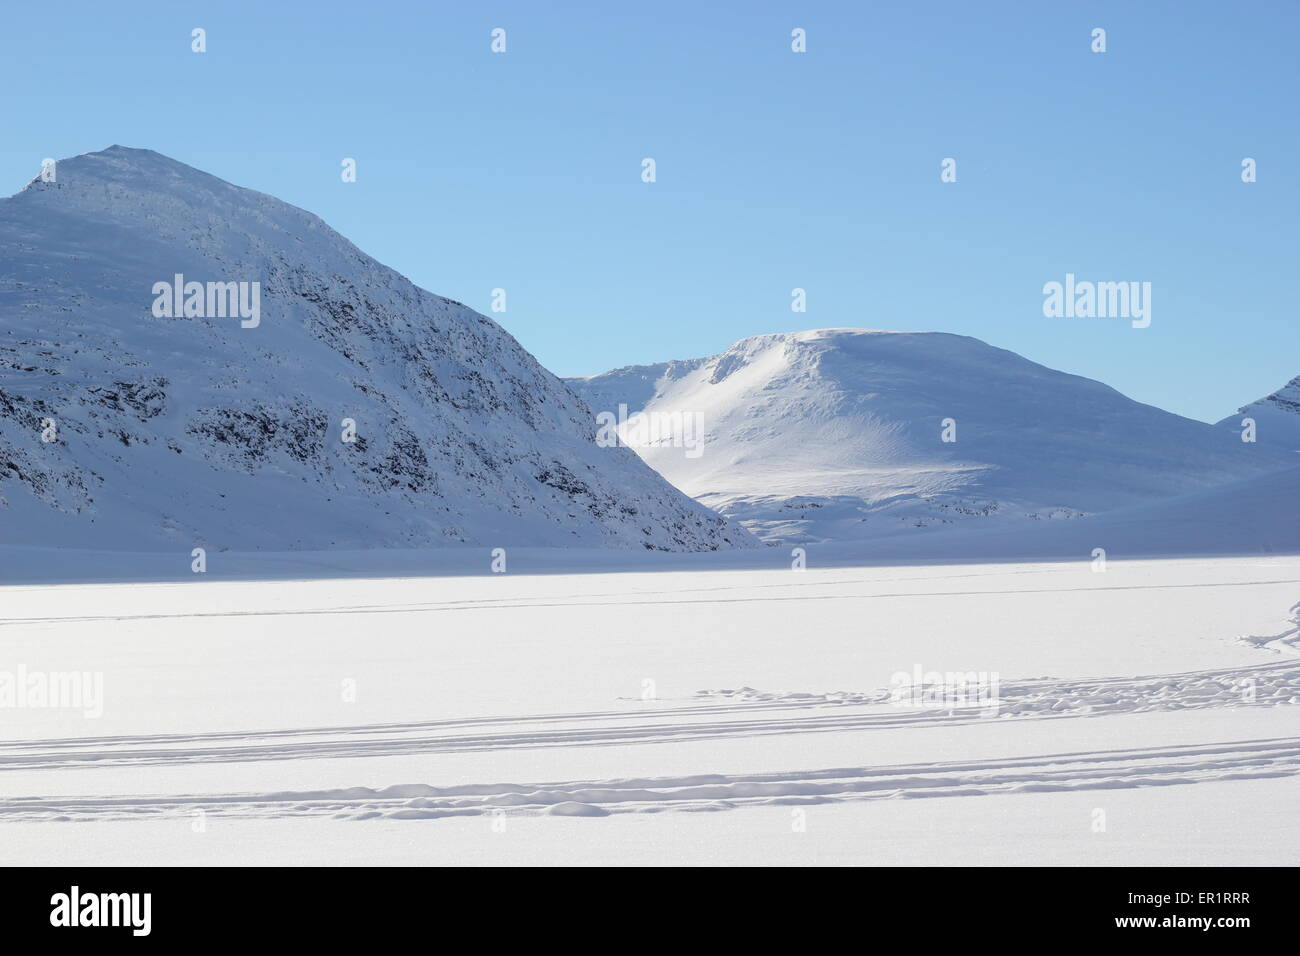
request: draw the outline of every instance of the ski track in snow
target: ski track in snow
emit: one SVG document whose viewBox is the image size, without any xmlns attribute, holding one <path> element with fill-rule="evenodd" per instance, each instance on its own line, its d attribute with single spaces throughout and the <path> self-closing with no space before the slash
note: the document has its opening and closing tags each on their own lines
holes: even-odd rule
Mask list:
<svg viewBox="0 0 1300 956">
<path fill-rule="evenodd" d="M 1009 718 L 1053 719 L 1223 707 L 1269 707 L 1300 703 L 1300 663 L 1299 659 L 1244 667 L 1143 677 L 1061 681 L 1048 678 L 1001 684 L 997 707 L 919 708 L 889 704 L 889 692 L 767 693 L 748 688 L 699 692 L 694 701 L 648 701 L 638 709 L 562 714 L 493 717 L 267 731 L 73 738 L 0 743 L 0 771 L 389 756 L 660 743 L 676 741 L 944 726 Z"/>
<path fill-rule="evenodd" d="M 1245 667 L 1142 677 L 1060 681 L 1044 678 L 1002 684 L 996 715 L 986 708 L 918 709 L 888 704 L 888 692 L 766 693 L 747 688 L 700 692 L 695 700 L 654 702 L 617 711 L 464 719 L 246 733 L 235 732 L 83 738 L 0 744 L 0 772 L 319 758 L 349 758 L 561 747 L 585 747 L 825 732 L 863 732 L 944 726 L 994 719 L 1051 719 L 1218 707 L 1267 707 L 1300 703 L 1300 658 Z M 975 761 L 750 774 L 719 774 L 532 784 L 503 783 L 442 787 L 420 784 L 294 792 L 106 797 L 14 798 L 0 804 L 0 821 L 62 821 L 142 818 L 150 815 L 206 812 L 247 817 L 330 816 L 342 819 L 424 819 L 504 812 L 605 817 L 609 813 L 716 810 L 745 806 L 1158 786 L 1300 774 L 1300 737 L 1284 739 Z"/>
<path fill-rule="evenodd" d="M 854 581 L 764 586 L 761 590 L 796 588 L 798 592 L 788 595 L 741 596 L 698 598 L 680 598 L 681 593 L 740 590 L 727 587 L 665 591 L 614 592 L 594 595 L 559 595 L 541 599 L 472 599 L 401 604 L 380 604 L 319 608 L 194 611 L 167 613 L 55 616 L 0 618 L 0 627 L 40 624 L 98 624 L 149 621 L 247 617 L 251 618 L 432 613 L 477 610 L 543 609 L 614 606 L 629 607 L 776 602 L 845 601 L 908 599 L 919 597 L 916 591 L 807 595 L 806 587 L 841 587 L 863 583 Z M 1283 578 L 1247 581 L 1170 584 L 1106 585 L 1018 588 L 996 591 L 978 589 L 924 592 L 926 597 L 951 597 L 1088 592 L 1131 592 L 1252 587 L 1300 583 L 1300 579 Z M 1262 639 L 1244 636 L 1239 640 L 1259 646 L 1292 634 L 1288 633 Z"/>
<path fill-rule="evenodd" d="M 750 688 L 702 690 L 689 698 L 643 701 L 624 698 L 617 709 L 266 730 L 107 736 L 0 742 L 0 773 L 74 769 L 176 767 L 283 760 L 338 759 L 645 745 L 822 733 L 916 732 L 992 721 L 1090 718 L 1161 711 L 1273 707 L 1300 703 L 1300 606 L 1299 601 L 1289 608 L 1288 626 L 1273 635 L 1241 635 L 1236 641 L 1268 653 L 1268 659 L 1250 665 L 1144 676 L 1016 679 L 999 682 L 996 709 L 986 705 L 939 709 L 902 706 L 890 701 L 889 691 L 763 691 Z M 419 782 L 391 786 L 288 791 L 10 797 L 0 801 L 0 822 L 127 820 L 205 812 L 248 819 L 303 816 L 347 820 L 436 818 L 503 813 L 585 816 L 672 811 L 714 811 L 748 806 L 1149 787 L 1300 775 L 1300 736 L 1227 742 L 942 762 L 765 772 L 440 786 Z M 387 605 L 344 605 L 322 613 L 535 606 L 527 598 Z M 203 616 L 218 613 L 198 611 L 185 615 L 101 615 L 0 619 L 0 625 L 96 622 Z M 566 596 L 577 604 L 638 596 L 653 604 L 667 598 L 665 592 L 639 590 L 617 594 Z M 830 596 L 807 591 L 865 583 L 858 581 L 785 584 L 813 600 Z M 235 612 L 301 615 L 320 609 Z M 1240 580 L 1216 586 L 1287 583 Z M 690 589 L 695 592 L 728 592 L 721 587 Z M 676 595 L 678 604 L 702 599 Z"/>
<path fill-rule="evenodd" d="M 491 814 L 590 816 L 671 811 L 714 811 L 749 806 L 841 803 L 869 800 L 1120 789 L 1183 785 L 1201 782 L 1285 777 L 1300 774 L 1300 738 L 1292 738 L 979 760 L 749 774 L 701 774 L 673 777 L 631 778 L 534 784 L 502 783 L 438 787 L 415 783 L 376 789 L 361 787 L 328 790 L 162 796 L 19 798 L 0 806 L 0 821 L 105 821 L 203 813 L 246 818 L 321 816 L 350 820 L 389 819 L 430 819 Z"/>
</svg>

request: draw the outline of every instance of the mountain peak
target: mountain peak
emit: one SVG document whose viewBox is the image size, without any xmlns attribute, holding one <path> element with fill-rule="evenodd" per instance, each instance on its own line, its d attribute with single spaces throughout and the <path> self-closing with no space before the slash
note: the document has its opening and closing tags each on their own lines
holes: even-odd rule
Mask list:
<svg viewBox="0 0 1300 956">
<path fill-rule="evenodd" d="M 54 182 L 69 185 L 85 185 L 95 183 L 151 183 L 158 189 L 173 181 L 220 183 L 231 188 L 237 188 L 207 173 L 153 150 L 115 144 L 102 150 L 85 153 L 55 161 Z M 42 177 L 39 170 L 31 185 L 42 185 Z"/>
<path fill-rule="evenodd" d="M 310 212 L 255 190 L 238 186 L 154 150 L 113 145 L 105 149 L 56 161 L 51 180 L 39 174 L 20 192 L 8 198 L 10 202 L 43 204 L 48 209 L 43 215 L 66 215 L 121 223 L 129 220 L 142 221 L 166 229 L 169 222 L 179 229 L 197 226 L 210 233 L 219 222 L 232 231 L 252 236 L 261 233 L 278 233 L 276 241 L 301 239 L 307 231 L 327 230 L 337 236 L 324 222 Z"/>
<path fill-rule="evenodd" d="M 182 265 L 188 249 L 216 255 L 234 271 L 246 271 L 286 248 L 304 244 L 333 258 L 378 265 L 312 213 L 252 189 L 240 187 L 153 150 L 114 145 L 97 152 L 86 153 L 55 162 L 52 177 L 39 176 L 20 192 L 0 201 L 0 223 L 40 218 L 48 230 L 68 236 L 65 247 L 84 242 L 95 246 L 95 236 L 131 231 L 133 242 L 157 245 L 161 256 L 177 255 L 176 266 Z"/>
<path fill-rule="evenodd" d="M 750 345 L 759 345 L 783 343 L 808 343 L 821 342 L 838 343 L 859 338 L 902 336 L 930 336 L 961 337 L 947 333 L 931 331 L 897 330 L 854 327 L 824 327 L 777 333 L 766 333 L 747 337 L 736 342 L 731 348 L 738 348 Z"/>
<path fill-rule="evenodd" d="M 1221 420 L 1218 425 L 1240 431 L 1244 417 L 1255 420 L 1256 438 L 1258 442 L 1270 445 L 1280 445 L 1300 452 L 1300 376 L 1297 376 L 1275 391 L 1256 401 L 1239 408 L 1237 412 Z"/>
</svg>

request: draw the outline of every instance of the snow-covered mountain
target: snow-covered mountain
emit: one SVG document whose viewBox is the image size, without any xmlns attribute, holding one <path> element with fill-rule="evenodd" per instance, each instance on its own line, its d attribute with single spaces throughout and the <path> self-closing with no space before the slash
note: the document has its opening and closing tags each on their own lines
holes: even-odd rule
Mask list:
<svg viewBox="0 0 1300 956">
<path fill-rule="evenodd" d="M 593 419 L 579 399 L 495 323 L 456 302 L 428 293 L 360 251 L 315 216 L 265 195 L 242 189 L 151 151 L 115 147 L 63 161 L 0 207 L 0 543 L 126 550 L 202 546 L 241 549 L 357 548 L 448 544 L 605 546 L 676 550 L 756 546 L 751 537 L 675 490 L 626 448 L 597 446 Z"/>
<path fill-rule="evenodd" d="M 964 335 L 827 329 L 752 337 L 709 359 L 632 367 L 570 382 L 598 413 L 627 405 L 628 417 L 619 430 L 649 463 L 681 489 L 771 541 L 816 541 L 880 536 L 923 528 L 990 525 L 1004 520 L 1067 519 L 1181 494 L 1293 465 L 1295 460 L 1279 449 L 1243 443 L 1231 432 L 1135 402 L 1102 383 L 1052 370 Z"/>
<path fill-rule="evenodd" d="M 1300 451 L 1300 375 L 1276 391 L 1254 402 L 1240 408 L 1237 413 L 1221 420 L 1218 424 L 1241 433 L 1243 418 L 1252 418 L 1255 423 L 1255 437 L 1257 442 L 1283 446 L 1293 451 Z"/>
</svg>

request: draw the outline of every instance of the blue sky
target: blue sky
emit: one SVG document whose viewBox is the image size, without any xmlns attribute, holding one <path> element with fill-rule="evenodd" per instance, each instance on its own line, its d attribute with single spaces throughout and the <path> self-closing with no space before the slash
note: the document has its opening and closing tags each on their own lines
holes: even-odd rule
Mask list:
<svg viewBox="0 0 1300 956">
<path fill-rule="evenodd" d="M 492 315 L 557 375 L 589 374 L 624 365 L 711 354 L 750 334 L 829 326 L 940 330 L 973 335 L 1044 364 L 1101 380 L 1141 401 L 1212 421 L 1300 375 L 1297 325 L 1300 3 L 1262 3 L 675 3 L 171 3 L 10 4 L 0 42 L 6 136 L 0 149 L 0 195 L 20 190 L 47 156 L 61 158 L 118 144 L 149 148 L 313 211 L 369 253 L 427 288 L 489 313 L 492 288 L 507 289 L 508 312 Z M 1134 330 L 1125 319 L 1044 318 L 1042 286 L 1070 272 L 1082 279 L 1151 281 L 1152 326 Z M 1258 160 L 1258 182 L 1240 181 L 1242 157 Z M 957 159 L 957 183 L 939 182 L 944 157 Z M 792 288 L 807 289 L 807 313 L 790 311 Z M 342 158 L 357 159 L 358 182 L 341 182 Z M 790 31 L 806 29 L 808 52 L 791 53 Z M 506 29 L 507 53 L 490 52 L 490 31 Z M 190 51 L 192 28 L 207 30 L 207 53 Z M 1090 51 L 1094 27 L 1107 30 L 1107 52 Z M 641 182 L 642 158 L 656 160 L 657 182 Z"/>
</svg>

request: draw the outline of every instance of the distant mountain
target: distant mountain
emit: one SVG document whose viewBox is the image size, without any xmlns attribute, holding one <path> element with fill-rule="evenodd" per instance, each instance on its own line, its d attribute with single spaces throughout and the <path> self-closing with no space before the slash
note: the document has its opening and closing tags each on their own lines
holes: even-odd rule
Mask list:
<svg viewBox="0 0 1300 956">
<path fill-rule="evenodd" d="M 1221 420 L 1218 424 L 1241 433 L 1243 418 L 1252 418 L 1255 423 L 1256 442 L 1282 446 L 1293 451 L 1300 451 L 1300 375 L 1273 393 L 1239 409 L 1237 413 Z"/>
<path fill-rule="evenodd" d="M 943 333 L 826 329 L 748 338 L 713 358 L 631 367 L 568 382 L 599 412 L 628 407 L 623 432 L 645 460 L 681 489 L 771 541 L 799 542 L 859 538 L 957 526 L 983 527 L 1014 520 L 1063 520 L 1185 493 L 1295 464 L 1280 450 L 1243 444 L 1230 432 L 1135 402 L 1104 384 L 1044 367 L 973 338 Z"/>
<path fill-rule="evenodd" d="M 138 550 L 163 548 L 312 549 L 439 545 L 569 545 L 691 550 L 756 546 L 751 537 L 673 489 L 626 448 L 597 446 L 595 425 L 583 403 L 496 324 L 459 303 L 428 293 L 368 256 L 309 213 L 257 192 L 242 189 L 151 151 L 115 147 L 63 161 L 0 207 L 0 543 Z"/>
</svg>

